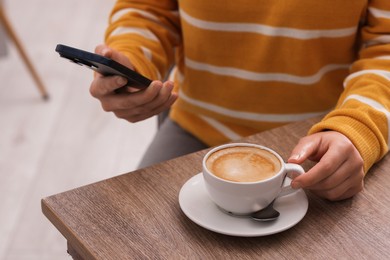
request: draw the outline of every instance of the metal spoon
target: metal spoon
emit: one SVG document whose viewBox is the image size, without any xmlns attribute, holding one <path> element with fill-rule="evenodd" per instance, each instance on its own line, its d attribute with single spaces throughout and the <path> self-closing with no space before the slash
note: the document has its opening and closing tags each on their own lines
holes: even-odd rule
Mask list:
<svg viewBox="0 0 390 260">
<path fill-rule="evenodd" d="M 274 220 L 278 218 L 280 214 L 277 210 L 274 209 L 273 205 L 276 198 L 267 206 L 267 207 L 256 212 L 251 215 L 252 219 L 254 220 L 263 222 L 270 221 Z"/>
<path fill-rule="evenodd" d="M 251 216 L 253 220 L 265 222 L 268 221 L 276 220 L 279 217 L 280 213 L 276 210 L 274 209 L 273 205 L 276 199 L 278 199 L 281 194 L 282 194 L 282 190 L 281 189 L 277 197 L 266 207 L 265 208 L 253 213 Z M 283 187 L 286 177 L 287 179 L 287 174 L 284 175 L 281 187 Z"/>
</svg>

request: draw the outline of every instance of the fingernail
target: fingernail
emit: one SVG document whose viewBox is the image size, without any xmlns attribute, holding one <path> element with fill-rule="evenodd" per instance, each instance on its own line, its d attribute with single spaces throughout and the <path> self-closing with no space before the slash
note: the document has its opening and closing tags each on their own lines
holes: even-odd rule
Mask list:
<svg viewBox="0 0 390 260">
<path fill-rule="evenodd" d="M 123 86 L 127 83 L 125 79 L 122 77 L 117 77 L 116 79 L 116 83 L 119 85 Z"/>
<path fill-rule="evenodd" d="M 173 89 L 174 85 L 175 84 L 171 81 L 167 81 L 165 85 L 167 86 L 165 87 L 169 87 L 167 88 Z"/>
<path fill-rule="evenodd" d="M 297 160 L 302 156 L 299 154 L 294 154 L 290 156 L 289 160 Z"/>
<path fill-rule="evenodd" d="M 159 81 L 153 81 L 151 84 L 152 87 L 156 89 L 161 89 L 163 85 L 163 83 Z"/>
</svg>

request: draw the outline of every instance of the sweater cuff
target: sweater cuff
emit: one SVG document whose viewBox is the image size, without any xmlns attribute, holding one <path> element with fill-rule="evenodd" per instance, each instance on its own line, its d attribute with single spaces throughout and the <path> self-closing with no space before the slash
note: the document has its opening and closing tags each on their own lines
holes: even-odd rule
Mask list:
<svg viewBox="0 0 390 260">
<path fill-rule="evenodd" d="M 378 140 L 375 134 L 364 124 L 358 120 L 350 117 L 344 116 L 327 116 L 320 122 L 316 124 L 309 130 L 309 134 L 313 134 L 319 132 L 329 130 L 337 131 L 348 137 L 357 149 L 362 157 L 364 162 L 364 172 L 366 173 L 370 168 L 380 157 L 380 145 Z"/>
</svg>

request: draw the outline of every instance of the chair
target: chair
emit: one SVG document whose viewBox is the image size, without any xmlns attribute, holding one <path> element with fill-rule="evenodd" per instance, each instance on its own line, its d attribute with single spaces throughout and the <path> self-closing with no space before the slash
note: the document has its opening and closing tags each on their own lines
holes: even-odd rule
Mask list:
<svg viewBox="0 0 390 260">
<path fill-rule="evenodd" d="M 21 43 L 11 25 L 4 11 L 3 5 L 3 1 L 0 0 L 0 27 L 3 27 L 4 31 L 15 45 L 23 61 L 27 67 L 36 84 L 37 87 L 43 99 L 47 100 L 49 97 L 48 93 L 44 85 L 35 68 L 26 53 Z M 5 37 L 2 37 L 3 39 L 0 38 L 0 41 L 3 40 L 3 47 L 0 43 L 0 53 L 5 54 Z"/>
</svg>

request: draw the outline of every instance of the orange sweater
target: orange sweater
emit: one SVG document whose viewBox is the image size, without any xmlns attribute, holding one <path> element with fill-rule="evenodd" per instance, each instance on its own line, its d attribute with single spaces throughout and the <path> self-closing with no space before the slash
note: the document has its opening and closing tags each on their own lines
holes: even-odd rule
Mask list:
<svg viewBox="0 0 390 260">
<path fill-rule="evenodd" d="M 180 97 L 172 108 L 170 116 L 184 128 L 209 145 L 216 145 L 284 124 L 327 113 L 325 118 L 311 129 L 310 134 L 327 129 L 339 131 L 349 137 L 364 158 L 366 171 L 389 151 L 390 101 L 390 0 L 378 0 L 333 1 L 325 0 L 254 1 L 200 0 L 193 1 L 155 0 L 133 1 L 129 0 L 118 0 L 114 7 L 106 34 L 106 44 L 126 54 L 139 72 L 153 79 L 160 79 L 166 77 L 173 64 L 172 76 Z"/>
</svg>

